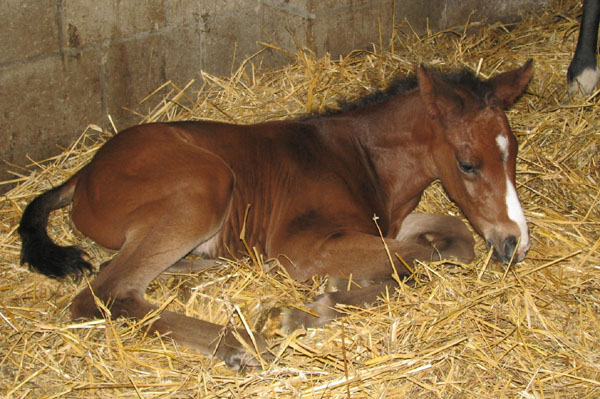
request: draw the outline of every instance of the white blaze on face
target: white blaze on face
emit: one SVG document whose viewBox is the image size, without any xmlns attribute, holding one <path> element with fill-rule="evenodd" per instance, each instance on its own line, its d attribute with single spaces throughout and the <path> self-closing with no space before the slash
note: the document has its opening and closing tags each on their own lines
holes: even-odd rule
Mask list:
<svg viewBox="0 0 600 399">
<path fill-rule="evenodd" d="M 496 138 L 496 142 L 501 152 L 503 161 L 507 161 L 506 160 L 508 156 L 508 139 L 504 136 L 500 134 Z"/>
<path fill-rule="evenodd" d="M 516 223 L 519 228 L 521 234 L 519 248 L 517 249 L 517 253 L 522 256 L 529 247 L 529 239 L 527 223 L 514 185 L 510 179 L 505 167 L 506 183 L 506 188 L 505 201 L 507 208 L 507 212 L 509 219 Z M 503 162 L 508 158 L 508 138 L 502 135 L 498 135 L 496 138 L 496 142 L 502 154 Z"/>
<path fill-rule="evenodd" d="M 505 201 L 506 201 L 508 217 L 518 225 L 521 234 L 519 247 L 517 251 L 518 255 L 523 255 L 525 251 L 529 248 L 529 240 L 527 223 L 515 188 L 513 184 L 507 176 L 506 179 L 506 192 Z"/>
</svg>

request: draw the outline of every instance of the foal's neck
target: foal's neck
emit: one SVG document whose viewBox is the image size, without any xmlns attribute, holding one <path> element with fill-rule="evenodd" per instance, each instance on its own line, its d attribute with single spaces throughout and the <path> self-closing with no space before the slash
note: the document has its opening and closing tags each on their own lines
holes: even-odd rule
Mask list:
<svg viewBox="0 0 600 399">
<path fill-rule="evenodd" d="M 363 109 L 348 116 L 351 131 L 368 152 L 383 189 L 388 199 L 392 225 L 401 220 L 416 207 L 423 191 L 436 177 L 430 144 L 438 127 L 427 112 L 416 90 L 405 95 L 392 98 L 380 104 Z"/>
</svg>

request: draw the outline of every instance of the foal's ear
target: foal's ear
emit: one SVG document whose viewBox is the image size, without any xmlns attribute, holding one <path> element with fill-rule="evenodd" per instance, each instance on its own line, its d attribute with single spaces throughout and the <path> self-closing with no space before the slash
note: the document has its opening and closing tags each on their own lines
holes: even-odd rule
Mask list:
<svg viewBox="0 0 600 399">
<path fill-rule="evenodd" d="M 421 64 L 416 71 L 420 96 L 429 115 L 443 124 L 445 120 L 449 115 L 460 114 L 463 105 L 461 99 L 455 94 L 453 90 L 440 80 L 435 80 L 435 77 Z"/>
<path fill-rule="evenodd" d="M 417 69 L 416 73 L 418 81 L 419 90 L 421 98 L 427 110 L 431 117 L 438 119 L 440 118 L 441 114 L 440 110 L 436 104 L 436 95 L 434 86 L 433 81 L 431 76 L 426 69 L 422 63 Z"/>
<path fill-rule="evenodd" d="M 493 89 L 495 99 L 499 101 L 499 105 L 504 109 L 506 109 L 513 105 L 519 97 L 525 90 L 533 72 L 533 61 L 531 58 L 521 67 L 517 69 L 499 74 L 487 81 L 491 85 Z"/>
</svg>

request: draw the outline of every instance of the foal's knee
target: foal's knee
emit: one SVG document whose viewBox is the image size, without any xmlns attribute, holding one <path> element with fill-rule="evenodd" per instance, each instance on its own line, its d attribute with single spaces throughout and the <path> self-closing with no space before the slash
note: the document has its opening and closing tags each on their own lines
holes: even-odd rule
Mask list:
<svg viewBox="0 0 600 399">
<path fill-rule="evenodd" d="M 429 233 L 424 233 L 419 236 L 419 241 L 423 244 L 432 246 L 432 260 L 455 259 L 464 262 L 471 262 L 474 258 L 474 241 L 472 237 L 444 235 L 438 232 L 433 232 Z"/>
<path fill-rule="evenodd" d="M 429 248 L 430 257 L 426 260 L 454 259 L 465 262 L 471 262 L 474 258 L 474 241 L 473 236 L 465 224 L 460 218 L 448 215 L 411 213 L 404 221 L 397 239 L 406 243 L 413 243 L 424 249 Z"/>
</svg>

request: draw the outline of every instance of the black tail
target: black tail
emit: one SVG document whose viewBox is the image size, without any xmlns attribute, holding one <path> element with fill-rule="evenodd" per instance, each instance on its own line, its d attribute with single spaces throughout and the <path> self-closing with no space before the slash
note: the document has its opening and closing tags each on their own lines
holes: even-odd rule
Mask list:
<svg viewBox="0 0 600 399">
<path fill-rule="evenodd" d="M 74 182 L 70 181 L 38 196 L 27 206 L 22 216 L 18 231 L 22 241 L 21 264 L 28 263 L 31 268 L 45 275 L 52 277 L 62 277 L 72 274 L 79 274 L 87 270 L 91 272 L 91 265 L 83 259 L 84 251 L 74 246 L 65 247 L 56 245 L 48 236 L 46 229 L 50 212 L 65 206 L 71 202 L 72 198 Z"/>
</svg>

